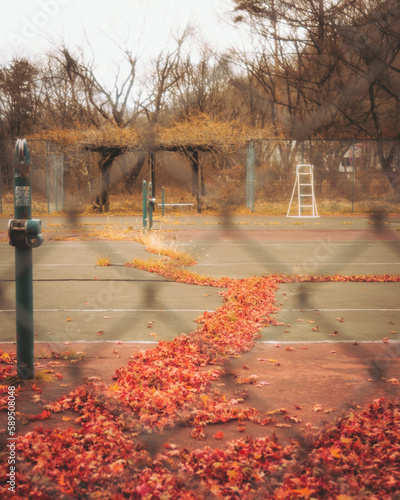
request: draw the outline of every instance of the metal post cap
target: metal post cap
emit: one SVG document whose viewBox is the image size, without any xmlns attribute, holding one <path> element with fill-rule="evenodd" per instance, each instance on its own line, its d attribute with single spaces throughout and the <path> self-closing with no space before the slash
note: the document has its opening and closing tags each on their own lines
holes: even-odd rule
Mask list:
<svg viewBox="0 0 400 500">
<path fill-rule="evenodd" d="M 14 163 L 17 165 L 27 165 L 27 166 L 31 165 L 31 161 L 30 154 L 28 146 L 26 139 L 18 139 L 16 142 L 14 152 Z"/>
</svg>

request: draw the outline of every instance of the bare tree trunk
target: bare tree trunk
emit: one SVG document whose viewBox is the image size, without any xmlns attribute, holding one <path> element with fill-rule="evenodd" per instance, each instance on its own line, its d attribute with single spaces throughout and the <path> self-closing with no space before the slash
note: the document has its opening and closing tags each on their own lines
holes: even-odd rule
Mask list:
<svg viewBox="0 0 400 500">
<path fill-rule="evenodd" d="M 136 161 L 131 168 L 130 167 L 128 172 L 124 172 L 124 177 L 125 187 L 127 190 L 127 192 L 131 194 L 136 181 L 139 174 L 147 158 L 147 154 L 143 152 L 138 157 Z"/>
<path fill-rule="evenodd" d="M 395 159 L 397 155 L 398 145 L 397 141 L 390 142 L 390 149 L 385 155 L 384 146 L 384 141 L 378 138 L 377 142 L 378 156 L 384 173 L 388 181 L 397 194 L 400 190 L 400 178 L 398 173 L 394 171 L 393 164 Z"/>
<path fill-rule="evenodd" d="M 101 148 L 99 152 L 101 153 L 101 159 L 99 164 L 101 173 L 101 184 L 99 197 L 98 201 L 99 211 L 101 214 L 103 211 L 108 212 L 110 207 L 109 197 L 109 193 L 111 181 L 111 168 L 114 161 L 117 157 L 124 153 L 124 150 L 120 148 Z"/>
<path fill-rule="evenodd" d="M 99 210 L 100 214 L 103 210 L 103 206 L 105 213 L 109 211 L 110 204 L 109 200 L 110 178 L 111 169 L 112 161 L 106 161 L 101 168 L 101 192 L 99 198 Z"/>
</svg>

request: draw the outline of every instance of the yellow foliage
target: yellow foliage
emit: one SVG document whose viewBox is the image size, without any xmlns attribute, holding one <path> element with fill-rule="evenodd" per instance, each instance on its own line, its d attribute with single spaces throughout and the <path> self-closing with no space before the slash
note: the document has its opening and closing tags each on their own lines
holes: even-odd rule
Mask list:
<svg viewBox="0 0 400 500">
<path fill-rule="evenodd" d="M 238 122 L 228 122 L 216 121 L 204 114 L 199 114 L 183 120 L 173 122 L 167 126 L 156 125 L 151 128 L 145 127 L 141 128 L 127 127 L 123 128 L 108 124 L 98 127 L 82 128 L 78 123 L 74 129 L 56 129 L 46 130 L 28 137 L 29 140 L 41 140 L 53 142 L 62 147 L 74 147 L 80 149 L 88 148 L 94 150 L 103 147 L 135 150 L 139 149 L 178 148 L 200 147 L 228 151 L 238 147 L 253 139 L 267 138 L 269 134 L 267 129 L 252 129 Z"/>
</svg>

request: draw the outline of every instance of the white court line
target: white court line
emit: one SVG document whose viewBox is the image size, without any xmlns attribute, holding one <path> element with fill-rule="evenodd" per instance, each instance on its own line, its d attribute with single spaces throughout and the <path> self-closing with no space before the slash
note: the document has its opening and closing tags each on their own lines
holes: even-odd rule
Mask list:
<svg viewBox="0 0 400 500">
<path fill-rule="evenodd" d="M 99 309 L 89 308 L 82 309 L 78 308 L 35 308 L 33 312 L 211 312 L 215 312 L 215 310 L 203 309 L 158 309 L 136 308 L 103 308 Z M 400 308 L 313 308 L 291 309 L 284 309 L 278 308 L 278 312 L 363 312 L 367 311 L 376 312 L 400 312 Z M 17 309 L 0 309 L 0 313 L 15 312 Z"/>
<path fill-rule="evenodd" d="M 295 266 L 302 267 L 302 262 L 277 262 L 279 261 L 271 262 L 247 262 L 236 262 L 228 263 L 230 262 L 220 263 L 222 262 L 214 263 L 197 263 L 197 267 L 218 266 L 224 265 L 229 266 L 234 266 L 257 265 L 280 265 Z M 377 265 L 400 265 L 400 262 L 343 262 L 328 262 L 321 263 L 320 267 L 324 266 L 325 267 L 336 265 L 341 266 L 346 265 L 350 266 Z"/>
<path fill-rule="evenodd" d="M 354 339 L 352 340 L 323 340 L 317 341 L 313 340 L 301 341 L 284 341 L 276 340 L 260 341 L 256 341 L 256 343 L 261 344 L 305 344 L 309 343 L 314 344 L 350 344 L 348 343 L 354 344 L 355 342 L 358 344 L 383 344 L 385 343 L 381 340 L 366 341 Z M 400 340 L 390 340 L 390 342 L 384 345 L 396 344 L 400 344 Z"/>
<path fill-rule="evenodd" d="M 247 261 L 243 262 L 233 262 L 231 263 L 227 262 L 201 263 L 197 263 L 198 266 L 220 266 L 224 264 L 230 266 L 259 265 L 287 265 L 300 266 L 302 262 L 282 262 L 278 261 L 270 262 L 262 262 Z M 80 266 L 103 267 L 92 262 L 86 263 L 64 263 L 60 264 L 56 263 L 34 263 L 35 267 L 76 267 Z M 381 265 L 400 265 L 400 262 L 331 262 L 327 261 L 322 264 L 326 266 L 333 265 Z M 124 267 L 124 263 L 114 263 L 109 267 Z M 11 267 L 11 264 L 0 264 L 0 267 Z"/>
<path fill-rule="evenodd" d="M 334 246 L 382 246 L 382 243 L 372 243 L 364 242 L 366 243 L 357 242 L 351 243 L 330 241 L 321 237 L 320 239 L 314 241 L 293 243 L 289 242 L 258 242 L 260 241 L 252 242 L 208 242 L 195 241 L 189 242 L 178 242 L 178 246 L 187 246 L 191 247 L 202 246 L 280 246 L 278 247 L 287 246 L 291 247 L 296 246 L 314 246 L 317 244 L 322 243 Z M 400 241 L 396 240 L 391 240 L 389 244 L 400 244 Z"/>
<path fill-rule="evenodd" d="M 330 308 L 309 308 L 307 309 L 279 309 L 280 312 L 356 312 L 360 311 L 365 312 L 365 311 L 378 312 L 399 312 L 400 308 L 336 308 L 338 309 L 333 308 L 329 309 Z"/>
<path fill-rule="evenodd" d="M 296 344 L 354 344 L 355 342 L 358 344 L 384 344 L 382 340 L 368 341 L 359 340 L 355 339 L 351 340 L 322 340 L 318 341 L 314 340 L 296 341 L 277 340 L 259 341 L 255 341 L 256 344 L 272 344 L 277 345 Z M 35 344 L 58 344 L 63 343 L 64 345 L 77 344 L 104 344 L 108 343 L 113 344 L 158 344 L 160 341 L 134 340 L 113 340 L 95 341 L 91 340 L 85 341 L 86 340 L 61 341 L 53 340 L 51 341 L 35 341 Z M 400 344 L 400 340 L 390 340 L 390 342 L 384 345 L 396 344 Z M 15 344 L 15 341 L 0 341 L 0 344 Z M 171 340 L 166 342 L 172 342 Z"/>
<path fill-rule="evenodd" d="M 207 312 L 211 313 L 216 311 L 215 310 L 199 309 L 150 309 L 130 308 L 120 309 L 122 308 L 83 309 L 73 308 L 75 309 L 61 308 L 54 309 L 44 308 L 38 308 L 33 310 L 35 312 Z M 320 309 L 316 308 L 309 308 L 307 309 L 278 309 L 278 312 L 364 312 L 368 311 L 373 312 L 400 312 L 400 308 L 324 308 Z M 16 309 L 0 309 L 0 313 L 16 312 Z"/>
<path fill-rule="evenodd" d="M 36 267 L 71 267 L 84 266 L 101 267 L 105 267 L 103 266 L 98 266 L 92 262 L 88 263 L 76 263 L 52 264 L 48 263 L 44 264 L 38 263 L 34 263 L 35 268 Z M 0 264 L 0 267 L 11 267 L 11 264 Z M 114 266 L 118 264 L 113 264 Z"/>
<path fill-rule="evenodd" d="M 215 312 L 214 310 L 196 309 L 142 309 L 134 308 L 118 309 L 114 308 L 94 309 L 69 309 L 65 308 L 53 309 L 38 308 L 33 310 L 35 312 Z M 0 313 L 16 312 L 16 309 L 1 309 Z"/>
<path fill-rule="evenodd" d="M 104 344 L 108 343 L 115 344 L 158 344 L 158 341 L 151 341 L 139 340 L 135 341 L 125 340 L 119 340 L 89 341 L 82 340 L 64 341 L 66 340 L 60 341 L 55 340 L 51 341 L 36 341 L 35 339 L 35 344 L 58 344 L 63 343 L 64 345 L 75 344 Z M 0 345 L 3 344 L 15 344 L 15 341 L 0 341 Z"/>
</svg>

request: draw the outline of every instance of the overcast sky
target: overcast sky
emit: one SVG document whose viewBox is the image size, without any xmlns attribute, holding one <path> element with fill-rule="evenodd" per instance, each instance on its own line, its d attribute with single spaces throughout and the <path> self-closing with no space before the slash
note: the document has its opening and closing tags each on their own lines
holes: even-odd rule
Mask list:
<svg viewBox="0 0 400 500">
<path fill-rule="evenodd" d="M 233 29 L 229 27 L 229 15 L 233 7 L 233 0 L 9 0 L 0 0 L 2 11 L 0 18 L 0 56 L 3 60 L 14 56 L 29 55 L 44 53 L 63 42 L 69 47 L 85 46 L 87 40 L 95 54 L 101 55 L 115 49 L 115 43 L 121 46 L 127 41 L 131 44 L 137 46 L 140 39 L 140 48 L 145 57 L 158 54 L 167 44 L 172 32 L 177 33 L 189 22 L 197 28 L 199 38 L 213 46 L 217 46 L 222 49 L 229 46 L 235 36 Z"/>
</svg>

